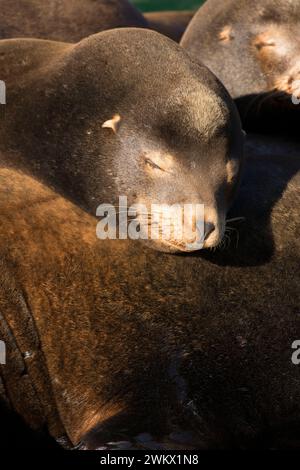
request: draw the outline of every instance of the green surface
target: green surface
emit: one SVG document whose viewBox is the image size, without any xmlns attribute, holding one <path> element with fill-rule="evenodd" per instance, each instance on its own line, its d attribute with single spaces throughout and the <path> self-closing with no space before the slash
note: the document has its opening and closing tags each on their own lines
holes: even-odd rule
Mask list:
<svg viewBox="0 0 300 470">
<path fill-rule="evenodd" d="M 196 9 L 206 0 L 132 0 L 135 5 L 141 10 L 145 12 L 153 11 L 174 10 L 187 10 Z"/>
</svg>

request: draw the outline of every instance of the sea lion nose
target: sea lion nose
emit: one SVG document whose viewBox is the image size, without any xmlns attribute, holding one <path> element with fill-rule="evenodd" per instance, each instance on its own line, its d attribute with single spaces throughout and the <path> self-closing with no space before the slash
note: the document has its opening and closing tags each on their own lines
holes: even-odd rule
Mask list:
<svg viewBox="0 0 300 470">
<path fill-rule="evenodd" d="M 213 223 L 209 222 L 205 222 L 204 227 L 204 240 L 207 240 L 208 238 L 215 229 L 215 225 Z"/>
</svg>

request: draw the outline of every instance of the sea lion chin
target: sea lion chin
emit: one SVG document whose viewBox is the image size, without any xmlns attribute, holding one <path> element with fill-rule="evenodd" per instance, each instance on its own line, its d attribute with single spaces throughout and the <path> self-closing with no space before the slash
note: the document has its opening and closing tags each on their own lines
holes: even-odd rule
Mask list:
<svg viewBox="0 0 300 470">
<path fill-rule="evenodd" d="M 218 245 L 224 236 L 227 213 L 236 193 L 241 173 L 244 138 L 235 106 L 225 89 L 207 68 L 193 62 L 182 48 L 164 36 L 149 30 L 123 28 L 100 33 L 73 45 L 39 40 L 5 40 L 0 43 L 0 65 L 9 97 L 5 118 L 0 129 L 1 141 L 0 148 L 9 160 L 9 164 L 24 171 L 46 183 L 95 216 L 99 204 L 112 204 L 121 212 L 123 208 L 118 206 L 119 196 L 126 197 L 130 206 L 141 202 L 148 208 L 154 204 L 162 214 L 162 206 L 177 206 L 177 216 L 186 205 L 204 205 L 203 223 L 204 231 L 196 240 L 208 248 Z M 151 239 L 152 246 L 180 251 L 190 251 L 190 237 L 185 237 L 178 240 L 171 235 L 166 243 Z M 137 221 L 145 227 L 153 224 L 139 212 Z M 186 221 L 188 226 L 199 226 L 197 216 Z"/>
<path fill-rule="evenodd" d="M 298 36 L 298 28 L 300 17 L 300 1 L 270 0 L 249 2 L 245 0 L 220 2 L 216 0 L 208 0 L 199 10 L 188 27 L 180 43 L 191 55 L 204 63 L 213 71 L 226 87 L 237 103 L 246 130 L 294 132 L 298 131 L 300 94 L 300 42 Z"/>
</svg>

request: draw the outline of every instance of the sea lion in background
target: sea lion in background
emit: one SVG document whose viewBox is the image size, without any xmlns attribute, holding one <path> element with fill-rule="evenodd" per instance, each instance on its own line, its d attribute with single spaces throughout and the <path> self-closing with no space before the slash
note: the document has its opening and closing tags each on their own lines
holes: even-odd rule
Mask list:
<svg viewBox="0 0 300 470">
<path fill-rule="evenodd" d="M 69 42 L 76 42 L 90 35 L 109 29 L 121 27 L 147 27 L 147 23 L 142 14 L 127 0 L 47 0 L 49 1 L 40 0 L 0 0 L 0 9 L 1 13 L 0 26 L 0 38 L 3 39 L 22 37 L 46 39 Z"/>
<path fill-rule="evenodd" d="M 298 31 L 300 19 L 300 0 L 255 0 L 251 2 L 247 0 L 207 0 L 194 17 L 182 38 L 181 45 L 195 57 L 207 65 L 218 77 L 227 88 L 238 104 L 244 127 L 251 130 L 266 131 L 298 131 L 300 111 L 300 44 Z"/>
<path fill-rule="evenodd" d="M 300 339 L 299 296 L 300 227 L 299 218 L 300 197 L 299 146 L 292 152 L 279 148 L 264 156 L 251 145 L 238 200 L 230 217 L 245 216 L 245 221 L 239 225 L 239 243 L 233 234 L 231 249 L 180 256 L 159 253 L 131 240 L 95 240 L 96 221 L 91 216 L 34 180 L 11 169 L 0 169 L 0 198 L 1 306 L 0 339 L 7 341 L 7 365 L 1 367 L 4 396 L 25 421 L 37 429 L 46 425 L 56 439 L 66 433 L 73 446 L 81 442 L 82 447 L 97 448 L 105 442 L 128 439 L 140 433 L 150 432 L 160 442 L 164 436 L 182 429 L 195 430 L 198 441 L 193 448 L 214 447 L 222 448 L 243 447 L 289 448 L 300 444 L 300 367 L 292 362 L 293 343 Z"/>
<path fill-rule="evenodd" d="M 6 156 L 5 162 L 38 178 L 94 215 L 100 203 L 118 205 L 120 196 L 127 196 L 129 205 L 144 204 L 150 213 L 152 204 L 158 204 L 157 212 L 162 213 L 165 205 L 178 205 L 176 211 L 180 218 L 185 204 L 205 204 L 204 248 L 217 246 L 223 237 L 227 212 L 236 193 L 241 173 L 244 139 L 238 114 L 235 105 L 222 85 L 207 68 L 191 61 L 187 53 L 173 41 L 151 30 L 125 28 L 100 33 L 86 39 L 75 45 L 39 40 L 5 40 L 0 42 L 0 61 L 1 79 L 6 82 L 8 101 L 5 120 L 0 125 L 0 149 Z M 190 251 L 188 240 L 184 236 L 179 240 L 150 240 L 156 248 L 168 251 Z M 136 216 L 144 231 L 153 222 L 146 220 L 141 210 Z M 199 221 L 191 217 L 185 223 L 191 226 Z"/>
<path fill-rule="evenodd" d="M 169 37 L 179 43 L 188 25 L 192 19 L 195 13 L 194 11 L 186 11 L 166 11 L 145 13 L 144 15 L 147 21 L 150 28 L 159 32 Z"/>
<path fill-rule="evenodd" d="M 0 24 L 0 39 L 6 39 L 23 37 L 45 39 L 67 42 L 76 42 L 90 35 L 109 29 L 123 27 L 137 27 L 153 29 L 179 42 L 194 13 L 189 11 L 173 11 L 148 13 L 144 15 L 127 0 L 50 0 L 46 2 L 42 0 L 0 0 L 0 9 L 1 13 Z"/>
</svg>

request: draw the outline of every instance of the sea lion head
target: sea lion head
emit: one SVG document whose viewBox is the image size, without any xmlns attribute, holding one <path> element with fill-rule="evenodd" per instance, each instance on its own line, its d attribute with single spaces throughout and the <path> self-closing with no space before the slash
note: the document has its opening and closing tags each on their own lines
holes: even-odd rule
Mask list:
<svg viewBox="0 0 300 470">
<path fill-rule="evenodd" d="M 99 205 L 112 204 L 119 214 L 125 209 L 119 197 L 127 198 L 128 206 L 138 205 L 133 223 L 139 224 L 138 230 L 143 234 L 148 230 L 147 240 L 154 248 L 166 251 L 190 251 L 218 246 L 224 236 L 227 213 L 236 191 L 240 174 L 244 138 L 236 109 L 225 89 L 208 69 L 190 60 L 189 56 L 176 44 L 155 32 L 136 29 L 111 30 L 89 37 L 76 45 L 65 47 L 49 67 L 41 71 L 40 80 L 31 81 L 29 94 L 36 103 L 30 106 L 30 121 L 22 122 L 31 138 L 22 145 L 23 153 L 35 141 L 35 155 L 40 155 L 38 171 L 53 184 L 94 215 Z M 161 216 L 167 226 L 171 217 L 171 233 L 166 236 L 162 229 Z M 174 228 L 173 220 L 182 221 L 183 233 Z M 202 230 L 200 235 L 198 216 L 202 218 Z M 204 206 L 201 216 L 194 208 Z M 150 231 L 156 227 L 155 237 Z"/>
<path fill-rule="evenodd" d="M 236 117 L 228 105 L 225 93 L 206 69 L 199 67 L 198 74 L 188 80 L 187 76 L 181 75 L 168 91 L 163 89 L 156 96 L 153 89 L 148 92 L 144 88 L 142 110 L 138 105 L 143 96 L 136 98 L 135 110 L 123 108 L 111 119 L 104 123 L 103 140 L 108 147 L 107 152 L 114 155 L 115 181 L 117 181 L 119 193 L 126 195 L 136 217 L 143 235 L 155 247 L 164 251 L 195 251 L 202 243 L 205 248 L 217 246 L 223 238 L 226 224 L 226 215 L 235 193 L 241 168 L 242 136 L 237 129 Z M 193 235 L 199 228 L 198 243 L 193 243 Z M 203 225 L 197 218 L 204 217 Z M 121 203 L 120 212 L 125 207 Z"/>
<path fill-rule="evenodd" d="M 300 41 L 298 31 L 300 16 L 300 0 L 267 0 L 263 2 L 256 0 L 252 2 L 228 0 L 222 3 L 215 0 L 208 0 L 195 16 L 182 39 L 182 45 L 212 70 L 224 84 L 234 99 L 238 100 L 238 105 L 244 122 L 248 125 L 250 120 L 254 126 L 256 120 L 264 114 L 270 122 L 270 128 L 274 130 L 274 126 L 279 127 L 287 127 L 298 118 L 300 98 Z M 277 117 L 286 118 L 276 125 Z M 258 125 L 263 124 L 259 121 Z"/>
<path fill-rule="evenodd" d="M 111 174 L 112 194 L 128 197 L 128 204 L 136 206 L 136 218 L 141 232 L 153 247 L 165 251 L 192 251 L 202 246 L 206 248 L 217 246 L 223 238 L 226 224 L 226 215 L 232 201 L 240 174 L 243 136 L 234 106 L 223 88 L 205 67 L 191 63 L 184 52 L 168 40 L 151 32 L 143 33 L 138 47 L 133 46 L 137 41 L 134 36 L 141 36 L 141 31 L 128 31 L 124 33 L 131 41 L 130 49 L 124 49 L 116 33 L 111 32 L 115 48 L 119 41 L 115 58 L 116 71 L 112 76 L 110 88 L 114 87 L 113 96 L 122 97 L 108 105 L 105 111 L 105 120 L 100 129 L 92 130 L 92 136 L 97 134 L 106 155 L 111 155 L 111 164 L 104 164 Z M 197 217 L 204 216 L 203 233 L 193 242 L 193 226 L 197 230 Z M 132 54 L 138 62 L 129 69 L 124 64 L 132 62 Z M 196 213 L 196 206 L 204 206 L 203 213 Z M 109 198 L 101 202 L 117 203 Z M 120 212 L 125 207 L 121 203 Z M 169 59 L 166 64 L 166 55 Z"/>
</svg>

